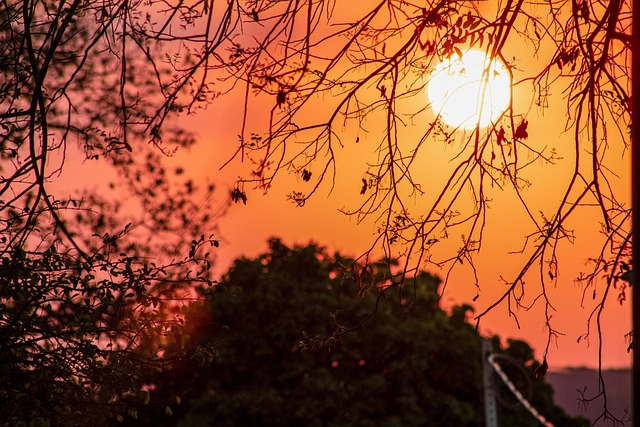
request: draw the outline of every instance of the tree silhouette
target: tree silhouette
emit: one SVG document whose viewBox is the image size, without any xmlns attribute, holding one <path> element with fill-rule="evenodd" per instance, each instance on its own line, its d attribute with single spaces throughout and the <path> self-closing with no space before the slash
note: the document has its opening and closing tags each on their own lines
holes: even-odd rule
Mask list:
<svg viewBox="0 0 640 427">
<path fill-rule="evenodd" d="M 402 287 L 404 277 L 430 265 L 449 271 L 464 263 L 475 271 L 474 261 L 491 236 L 485 231 L 493 198 L 507 194 L 521 214 L 516 220 L 527 227 L 522 239 L 520 267 L 512 276 L 502 276 L 506 290 L 477 314 L 478 320 L 500 305 L 516 320 L 518 309 L 542 304 L 548 337 L 544 356 L 559 333 L 553 323 L 554 303 L 549 289 L 560 285 L 561 245 L 575 242 L 574 221 L 581 215 L 591 214 L 590 228 L 602 230 L 602 245 L 576 280 L 584 287 L 584 297 L 595 300 L 583 340 L 595 329 L 601 352 L 601 314 L 609 301 L 626 300 L 631 268 L 631 210 L 623 190 L 616 184 L 615 159 L 629 150 L 630 106 L 631 3 L 595 0 L 538 2 L 519 0 L 491 3 L 441 0 L 422 3 L 386 0 L 355 4 L 326 1 L 229 2 L 223 18 L 238 25 L 238 31 L 227 43 L 211 37 L 199 44 L 201 53 L 212 44 L 223 49 L 226 55 L 210 55 L 206 70 L 219 77 L 221 92 L 234 89 L 244 93 L 245 103 L 239 142 L 234 158 L 253 165 L 233 191 L 234 202 L 250 203 L 249 187 L 266 192 L 284 172 L 301 176 L 303 185 L 292 189 L 288 199 L 301 207 L 322 188 L 333 188 L 359 165 L 362 175 L 351 183 L 354 197 L 343 211 L 361 221 L 373 221 L 377 233 L 359 259 L 400 258 L 404 267 L 394 282 Z M 531 106 L 524 109 L 512 99 L 507 112 L 489 126 L 465 131 L 450 128 L 438 114 L 430 118 L 423 94 L 431 71 L 444 58 L 461 55 L 469 48 L 481 49 L 506 65 L 515 90 L 521 88 L 531 93 Z M 540 144 L 545 130 L 529 127 L 534 111 L 545 111 L 556 103 L 564 105 L 565 132 L 573 146 L 568 152 L 569 176 L 552 181 L 559 197 L 541 208 L 527 192 L 537 178 L 529 172 L 537 165 L 554 165 L 561 155 L 549 144 Z M 420 169 L 435 169 L 443 157 L 434 155 L 434 143 L 445 147 L 448 166 L 442 180 L 419 178 Z M 343 148 L 355 147 L 367 134 L 376 144 L 368 149 L 373 157 L 341 159 Z M 524 59 L 533 56 L 539 59 L 535 68 L 528 68 Z"/>
<path fill-rule="evenodd" d="M 183 175 L 183 169 L 169 169 L 162 158 L 176 147 L 189 147 L 194 138 L 171 124 L 150 124 L 163 100 L 161 78 L 170 78 L 168 64 L 155 65 L 150 56 L 153 40 L 140 34 L 146 24 L 137 4 L 121 3 L 26 1 L 3 3 L 0 7 L 0 124 L 1 130 L 0 174 L 0 426 L 103 425 L 123 416 L 135 416 L 135 404 L 145 398 L 140 379 L 146 369 L 165 369 L 171 362 L 161 357 L 163 342 L 180 329 L 180 302 L 188 297 L 192 283 L 211 283 L 209 247 L 219 245 L 210 235 L 220 212 L 199 206 L 203 198 L 211 197 L 213 186 L 200 188 Z M 101 181 L 101 190 L 60 196 L 54 180 L 68 162 L 81 161 L 83 152 L 86 163 L 112 165 L 103 176 L 75 177 L 76 183 Z"/>
<path fill-rule="evenodd" d="M 616 173 L 608 168 L 613 143 L 628 147 L 630 118 L 630 4 L 618 1 L 549 2 L 544 6 L 529 1 L 507 1 L 493 8 L 469 1 L 443 1 L 420 4 L 397 1 L 372 2 L 347 12 L 328 2 L 290 2 L 287 9 L 256 1 L 252 10 L 253 20 L 266 27 L 262 38 L 245 42 L 237 55 L 244 55 L 243 76 L 246 94 L 271 95 L 272 108 L 266 132 L 242 135 L 237 155 L 252 158 L 256 166 L 238 188 L 247 181 L 266 191 L 281 172 L 298 173 L 311 184 L 306 191 L 293 190 L 289 198 L 301 206 L 317 192 L 323 182 L 335 180 L 339 173 L 339 148 L 357 143 L 371 121 L 371 132 L 380 135 L 373 164 L 363 160 L 361 184 L 353 182 L 354 196 L 359 189 L 363 200 L 344 212 L 361 220 L 373 216 L 380 232 L 363 258 L 377 251 L 390 258 L 401 256 L 406 264 L 401 276 L 430 264 L 449 270 L 463 262 L 472 264 L 487 238 L 484 232 L 492 199 L 498 193 L 510 193 L 531 233 L 524 237 L 522 268 L 512 277 L 505 278 L 506 292 L 477 317 L 503 303 L 515 317 L 517 308 L 539 300 L 550 314 L 554 307 L 546 290 L 557 283 L 560 261 L 558 249 L 562 242 L 575 240 L 571 219 L 580 211 L 598 207 L 592 223 L 601 228 L 605 238 L 601 253 L 594 254 L 591 268 L 580 277 L 586 292 L 593 292 L 600 278 L 604 276 L 592 318 L 597 323 L 607 298 L 624 297 L 627 285 L 630 254 L 630 208 L 613 183 Z M 553 92 L 565 94 L 557 102 L 567 103 L 566 132 L 573 135 L 572 174 L 560 182 L 563 189 L 559 201 L 539 215 L 525 190 L 534 183 L 526 171 L 535 163 L 557 163 L 560 155 L 552 148 L 529 142 L 543 130 L 528 128 L 530 110 L 521 111 L 513 104 L 493 125 L 464 132 L 448 127 L 438 115 L 416 132 L 409 134 L 410 124 L 425 117 L 424 89 L 430 72 L 440 59 L 458 55 L 468 48 L 480 48 L 506 64 L 515 87 L 530 87 L 536 108 L 547 108 Z M 414 178 L 421 168 L 428 168 L 433 142 L 447 146 L 450 169 L 441 185 Z M 520 69 L 521 52 L 512 46 L 524 46 L 540 58 L 539 70 Z M 244 129 L 254 129 L 248 112 L 254 96 L 247 96 Z M 446 245 L 451 236 L 462 236 L 461 244 L 451 250 Z M 557 334 L 547 314 L 549 343 Z M 324 115 L 316 111 L 319 100 L 329 104 Z M 524 293 L 525 276 L 530 278 L 528 290 Z M 413 208 L 418 197 L 425 204 Z"/>
<path fill-rule="evenodd" d="M 376 285 L 361 293 L 353 272 L 347 274 L 343 268 L 354 261 L 337 254 L 333 255 L 313 244 L 291 248 L 272 238 L 267 252 L 252 259 L 237 259 L 218 285 L 206 291 L 206 300 L 193 305 L 185 321 L 186 340 L 179 340 L 167 349 L 179 355 L 173 369 L 156 376 L 147 411 L 141 410 L 135 425 L 160 425 L 198 426 L 215 424 L 221 426 L 251 425 L 256 426 L 419 426 L 483 425 L 483 407 L 481 338 L 468 321 L 470 306 L 455 306 L 449 314 L 439 307 L 439 279 L 424 272 L 411 279 L 415 288 L 401 295 L 392 288 L 384 288 L 391 278 L 384 262 L 375 271 Z M 569 417 L 554 404 L 552 388 L 540 379 L 533 381 L 532 403 L 556 426 L 586 426 L 587 420 Z M 508 347 L 500 352 L 521 364 L 530 378 L 541 364 L 534 359 L 532 349 L 523 341 L 509 341 Z M 500 425 L 536 427 L 540 423 L 520 405 L 502 406 Z M 218 355 L 210 360 L 200 357 L 204 348 Z M 372 318 L 370 322 L 353 330 L 353 326 Z M 506 391 L 501 401 L 508 402 L 510 392 Z M 501 340 L 494 336 L 494 344 L 498 349 Z M 173 408 L 169 417 L 162 408 Z"/>
<path fill-rule="evenodd" d="M 301 207 L 322 188 L 332 188 L 350 178 L 354 196 L 342 211 L 360 221 L 372 221 L 377 232 L 360 259 L 400 258 L 404 265 L 395 283 L 401 286 L 404 276 L 430 265 L 450 271 L 463 263 L 476 272 L 474 261 L 491 236 L 486 231 L 494 198 L 508 196 L 520 215 L 513 220 L 525 225 L 517 273 L 504 277 L 505 291 L 477 314 L 478 320 L 499 305 L 517 320 L 517 309 L 543 305 L 548 337 L 545 356 L 558 333 L 552 321 L 554 305 L 549 289 L 560 285 L 561 246 L 575 242 L 575 219 L 590 214 L 590 229 L 602 230 L 602 249 L 591 255 L 589 266 L 576 279 L 583 287 L 585 297 L 595 301 L 583 339 L 588 338 L 592 329 L 601 331 L 601 316 L 607 301 L 625 300 L 630 278 L 631 239 L 630 206 L 616 181 L 615 160 L 629 149 L 630 101 L 631 3 L 619 1 L 550 1 L 542 5 L 535 1 L 511 0 L 492 5 L 470 1 L 433 1 L 422 3 L 388 0 L 344 5 L 326 1 L 261 2 L 232 3 L 241 29 L 228 46 L 228 56 L 217 56 L 209 66 L 229 88 L 245 93 L 245 105 L 236 159 L 248 159 L 252 169 L 238 181 L 232 199 L 250 204 L 249 187 L 266 192 L 282 173 L 299 174 L 303 183 L 290 191 L 289 199 Z M 490 126 L 466 130 L 450 128 L 437 112 L 432 116 L 423 96 L 431 72 L 442 59 L 461 55 L 470 48 L 480 49 L 506 65 L 515 90 L 529 91 L 532 104 L 524 109 L 512 99 L 508 110 Z M 552 182 L 558 200 L 546 200 L 543 208 L 526 190 L 536 184 L 532 169 L 538 165 L 553 166 L 562 156 L 545 140 L 544 129 L 529 126 L 535 111 L 543 111 L 560 103 L 566 112 L 564 131 L 573 147 L 565 152 L 571 173 Z M 371 157 L 342 159 L 340 155 L 358 144 L 367 136 L 376 142 L 367 149 Z M 421 170 L 441 169 L 441 162 L 448 162 L 443 176 L 420 178 Z M 347 173 L 359 167 L 363 175 L 355 179 Z M 532 68 L 524 61 L 533 54 L 538 60 Z M 434 144 L 446 150 L 442 156 Z"/>
<path fill-rule="evenodd" d="M 138 348 L 153 356 L 159 340 L 141 341 L 155 326 L 164 331 L 174 318 L 165 310 L 155 315 L 153 306 L 174 297 L 187 282 L 209 280 L 205 247 L 217 212 L 205 212 L 196 199 L 211 193 L 213 188 L 199 190 L 177 169 L 169 173 L 163 157 L 194 142 L 193 136 L 176 125 L 175 116 L 195 112 L 227 92 L 241 93 L 246 99 L 235 158 L 250 159 L 254 167 L 231 192 L 232 201 L 250 203 L 249 186 L 267 191 L 281 172 L 299 173 L 307 188 L 291 190 L 290 200 L 300 205 L 339 177 L 339 148 L 354 145 L 369 132 L 380 136 L 373 163 L 363 158 L 362 174 L 352 185 L 363 201 L 344 211 L 360 220 L 373 217 L 379 231 L 361 260 L 401 258 L 403 267 L 393 281 L 396 286 L 429 263 L 447 269 L 472 263 L 488 237 L 484 232 L 493 194 L 511 193 L 530 229 L 521 252 L 526 256 L 518 273 L 506 279 L 506 292 L 477 317 L 503 303 L 512 314 L 528 300 L 546 305 L 549 344 L 557 333 L 551 322 L 552 302 L 546 290 L 557 282 L 560 261 L 558 245 L 574 238 L 571 221 L 577 213 L 596 206 L 604 238 L 602 252 L 594 254 L 591 269 L 579 278 L 598 301 L 590 321 L 598 323 L 607 299 L 625 297 L 630 269 L 630 209 L 612 183 L 616 173 L 609 166 L 615 144 L 628 147 L 630 116 L 631 5 L 620 0 L 538 2 L 513 0 L 487 6 L 481 2 L 440 0 L 420 3 L 392 0 L 342 3 L 324 0 L 195 2 L 109 2 L 25 0 L 0 5 L 0 125 L 2 129 L 0 206 L 2 229 L 0 239 L 3 270 L 0 306 L 3 363 L 0 398 L 8 403 L 7 423 L 44 423 L 50 415 L 71 420 L 65 406 L 49 408 L 43 402 L 77 401 L 86 403 L 70 409 L 82 421 L 96 398 L 122 416 L 127 398 L 136 394 L 134 376 L 99 376 L 96 372 L 108 366 L 114 374 L 143 363 Z M 572 171 L 555 206 L 540 216 L 526 194 L 531 164 L 557 162 L 558 153 L 530 142 L 541 130 L 529 127 L 529 111 L 521 111 L 513 104 L 492 126 L 464 131 L 449 128 L 436 114 L 418 134 L 408 132 L 409 124 L 423 119 L 428 109 L 422 97 L 429 73 L 441 59 L 461 54 L 473 46 L 504 62 L 516 87 L 530 87 L 536 108 L 546 108 L 555 94 L 562 94 L 567 109 L 566 129 L 573 139 Z M 117 172 L 115 195 L 57 197 L 49 183 L 71 158 L 72 142 L 78 145 L 89 161 L 106 162 Z M 424 185 L 415 173 L 434 141 L 448 148 L 451 169 L 440 184 Z M 128 226 L 130 214 L 117 199 L 130 194 L 149 220 Z M 519 69 L 520 44 L 541 58 L 541 67 L 532 71 Z M 357 276 L 363 291 L 371 282 L 367 267 Z M 463 236 L 457 249 L 446 249 L 451 236 Z M 417 196 L 427 201 L 418 211 L 409 208 Z"/>
</svg>

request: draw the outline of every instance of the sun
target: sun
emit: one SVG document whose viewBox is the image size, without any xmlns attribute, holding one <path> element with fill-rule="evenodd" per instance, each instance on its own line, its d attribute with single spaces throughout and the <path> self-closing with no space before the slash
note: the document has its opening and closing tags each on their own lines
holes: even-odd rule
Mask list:
<svg viewBox="0 0 640 427">
<path fill-rule="evenodd" d="M 509 105 L 511 80 L 508 70 L 502 61 L 496 58 L 490 61 L 485 52 L 478 50 L 469 50 L 461 56 L 454 55 L 440 63 L 435 69 L 427 86 L 427 93 L 433 109 L 449 125 L 457 128 L 472 129 L 478 126 L 485 127 L 496 121 Z"/>
</svg>

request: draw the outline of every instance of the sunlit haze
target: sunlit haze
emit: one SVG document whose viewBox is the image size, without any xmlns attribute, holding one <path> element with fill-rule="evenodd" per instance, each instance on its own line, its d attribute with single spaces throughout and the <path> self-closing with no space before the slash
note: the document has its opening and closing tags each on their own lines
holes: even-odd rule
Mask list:
<svg viewBox="0 0 640 427">
<path fill-rule="evenodd" d="M 502 119 L 498 125 L 509 126 L 508 120 L 499 116 L 508 108 L 512 91 L 514 117 L 528 119 L 528 139 L 521 144 L 544 153 L 553 152 L 556 157 L 552 164 L 544 164 L 526 151 L 524 162 L 531 162 L 518 176 L 532 185 L 524 185 L 519 195 L 501 188 L 499 181 L 487 186 L 488 208 L 482 247 L 473 268 L 467 263 L 458 265 L 451 272 L 428 265 L 427 270 L 449 281 L 442 300 L 442 305 L 473 304 L 477 314 L 494 302 L 520 267 L 526 255 L 522 245 L 535 226 L 529 218 L 552 214 L 575 170 L 575 150 L 572 133 L 567 133 L 567 104 L 559 92 L 542 103 L 524 78 L 539 71 L 546 63 L 527 53 L 518 40 L 506 45 L 504 55 L 511 67 L 513 82 L 503 64 L 496 59 L 491 62 L 484 103 L 478 102 L 487 61 L 482 51 L 469 51 L 460 62 L 456 53 L 439 65 L 433 63 L 431 79 L 420 76 L 425 87 L 412 99 L 414 111 L 420 110 L 398 129 L 404 154 L 413 155 L 414 145 L 439 112 L 451 128 L 474 128 L 477 121 L 476 110 L 482 110 L 481 127 Z M 266 239 L 279 236 L 288 244 L 304 244 L 311 241 L 349 256 L 358 256 L 371 247 L 379 231 L 373 217 L 362 220 L 339 212 L 357 207 L 365 199 L 360 190 L 369 165 L 378 163 L 382 121 L 368 117 L 356 126 L 345 126 L 340 143 L 332 147 L 336 156 L 335 170 L 302 207 L 287 199 L 292 190 L 308 193 L 314 184 L 282 169 L 268 190 L 245 185 L 247 203 L 230 204 L 219 224 L 220 247 L 215 251 L 217 272 L 222 275 L 235 257 L 255 256 L 266 250 Z M 556 281 L 547 290 L 551 305 L 550 314 L 559 337 L 550 344 L 549 363 L 552 369 L 567 366 L 597 366 L 600 351 L 604 367 L 626 367 L 630 361 L 625 335 L 630 329 L 630 307 L 627 301 L 618 302 L 612 297 L 601 319 L 604 341 L 600 349 L 592 313 L 598 301 L 575 278 L 590 267 L 590 260 L 602 246 L 604 238 L 597 225 L 599 212 L 596 206 L 580 210 L 565 227 L 575 232 L 575 238 L 558 243 L 558 253 L 563 257 Z M 238 177 L 251 175 L 256 159 L 236 155 L 243 114 L 249 117 L 246 133 L 257 132 L 269 119 L 274 100 L 265 95 L 251 95 L 251 104 L 245 113 L 244 93 L 237 91 L 222 96 L 196 115 L 180 117 L 181 123 L 198 133 L 198 144 L 187 150 L 181 150 L 166 161 L 185 168 L 187 174 L 196 182 L 215 182 L 218 200 L 203 200 L 202 205 L 221 205 L 226 203 Z M 484 333 L 527 340 L 541 358 L 548 340 L 543 303 L 535 286 L 539 270 L 526 278 L 527 308 L 517 309 L 517 319 L 509 314 L 506 305 L 499 306 L 481 321 L 480 330 Z M 455 134 L 449 143 L 436 136 L 427 138 L 421 151 L 414 160 L 413 178 L 425 194 L 415 194 L 406 208 L 413 213 L 422 213 L 456 165 L 451 159 L 463 143 Z M 608 182 L 621 196 L 630 195 L 630 170 L 623 144 L 612 131 L 608 140 L 611 162 L 606 166 L 617 174 Z M 306 118 L 320 122 L 334 100 L 325 95 L 310 102 Z M 84 173 L 69 167 L 66 185 L 77 185 L 77 176 Z M 453 234 L 443 249 L 455 250 L 463 236 Z M 97 166 L 88 160 L 84 167 L 90 172 Z M 517 198 L 522 197 L 528 205 L 528 214 Z M 371 96 L 379 96 L 379 90 L 373 87 Z M 590 339 L 578 339 L 589 330 Z M 316 178 L 321 170 L 310 168 Z M 462 201 L 471 199 L 462 191 Z M 469 80 L 457 80 L 465 74 Z M 473 284 L 477 277 L 479 289 Z"/>
<path fill-rule="evenodd" d="M 510 98 L 510 79 L 507 69 L 499 59 L 489 61 L 485 52 L 473 49 L 466 52 L 460 57 L 455 54 L 442 62 L 436 67 L 428 84 L 428 94 L 434 110 L 438 114 L 451 126 L 471 129 L 477 126 L 484 127 L 497 120 L 508 107 Z"/>
</svg>

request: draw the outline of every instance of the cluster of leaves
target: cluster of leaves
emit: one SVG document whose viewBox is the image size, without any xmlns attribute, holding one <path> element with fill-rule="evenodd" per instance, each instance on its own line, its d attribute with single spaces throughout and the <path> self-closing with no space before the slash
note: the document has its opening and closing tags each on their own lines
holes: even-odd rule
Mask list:
<svg viewBox="0 0 640 427">
<path fill-rule="evenodd" d="M 0 409 L 0 426 L 104 425 L 124 416 L 135 416 L 135 406 L 146 400 L 141 381 L 149 372 L 170 368 L 170 360 L 162 357 L 163 345 L 180 331 L 184 300 L 192 298 L 192 284 L 211 284 L 211 248 L 219 245 L 212 234 L 219 213 L 210 204 L 214 186 L 201 189 L 184 176 L 181 167 L 169 172 L 163 158 L 177 148 L 192 145 L 193 136 L 172 125 L 167 115 L 188 106 L 166 105 L 166 91 L 173 91 L 180 82 L 172 82 L 172 63 L 159 61 L 150 53 L 159 47 L 157 34 L 150 34 L 151 19 L 146 2 L 111 2 L 30 0 L 0 4 Z M 82 194 L 82 188 L 60 189 L 53 181 L 66 163 L 84 160 L 105 174 L 86 177 L 99 190 Z M 168 20 L 184 24 L 185 14 L 173 15 L 170 11 Z M 179 5 L 172 11 L 185 12 Z M 80 186 L 85 177 L 77 177 Z"/>
<path fill-rule="evenodd" d="M 32 421 L 40 418 L 53 425 L 81 425 L 90 421 L 98 425 L 128 409 L 141 399 L 139 395 L 143 375 L 149 370 L 162 370 L 171 364 L 170 360 L 162 357 L 163 344 L 181 329 L 181 302 L 192 297 L 185 286 L 195 283 L 211 285 L 208 272 L 210 264 L 206 251 L 218 242 L 204 237 L 192 241 L 188 255 L 169 261 L 163 257 L 175 254 L 175 248 L 170 246 L 161 254 L 162 248 L 138 242 L 128 223 L 120 232 L 110 234 L 107 224 L 92 226 L 93 231 L 104 230 L 94 238 L 101 243 L 78 257 L 59 237 L 44 238 L 32 249 L 27 245 L 2 252 L 0 272 L 0 402 L 3 407 L 0 425 L 28 425 Z M 32 231 L 27 242 L 33 244 L 38 234 Z M 45 223 L 37 229 L 49 229 L 51 224 Z"/>
<path fill-rule="evenodd" d="M 411 293 L 399 294 L 397 287 L 389 287 L 388 263 L 382 262 L 372 269 L 377 285 L 361 292 L 352 274 L 343 269 L 354 260 L 332 255 L 314 244 L 292 248 L 273 238 L 269 243 L 268 252 L 254 259 L 240 259 L 235 262 L 219 285 L 205 291 L 206 299 L 192 306 L 186 320 L 184 331 L 189 337 L 175 342 L 167 351 L 178 356 L 173 369 L 155 377 L 148 411 L 139 410 L 136 425 L 221 426 L 251 425 L 262 426 L 308 425 L 313 426 L 442 426 L 483 424 L 482 358 L 482 339 L 467 321 L 470 306 L 457 306 L 448 313 L 439 307 L 439 279 L 423 272 L 410 280 Z M 587 420 L 571 418 L 554 405 L 550 386 L 541 379 L 534 379 L 534 371 L 540 366 L 528 344 L 511 340 L 504 352 L 523 367 L 534 386 L 530 401 L 555 425 L 583 427 Z M 521 427 L 538 425 L 538 421 L 521 406 L 508 405 L 501 415 L 501 424 Z M 500 340 L 494 336 L 493 344 L 497 350 Z M 502 399 L 510 404 L 508 390 Z M 172 415 L 162 415 L 168 406 Z"/>
</svg>

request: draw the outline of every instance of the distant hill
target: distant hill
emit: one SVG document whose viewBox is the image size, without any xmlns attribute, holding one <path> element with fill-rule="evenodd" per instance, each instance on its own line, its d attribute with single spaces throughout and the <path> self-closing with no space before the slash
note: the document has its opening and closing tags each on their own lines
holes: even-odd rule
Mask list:
<svg viewBox="0 0 640 427">
<path fill-rule="evenodd" d="M 584 391 L 584 397 L 593 397 L 599 394 L 598 375 L 597 370 L 582 368 L 566 368 L 558 371 L 549 372 L 545 378 L 553 387 L 555 392 L 554 397 L 555 403 L 564 408 L 567 413 L 573 416 L 582 416 L 594 421 L 603 413 L 603 398 L 599 398 L 586 405 L 580 400 L 582 396 L 580 391 Z M 631 372 L 628 368 L 621 370 L 607 370 L 603 371 L 607 397 L 607 408 L 615 416 L 626 421 L 625 426 L 631 425 L 628 420 L 631 407 Z M 594 425 L 598 427 L 611 426 L 610 422 L 600 420 Z"/>
</svg>

